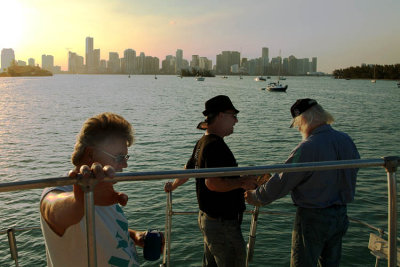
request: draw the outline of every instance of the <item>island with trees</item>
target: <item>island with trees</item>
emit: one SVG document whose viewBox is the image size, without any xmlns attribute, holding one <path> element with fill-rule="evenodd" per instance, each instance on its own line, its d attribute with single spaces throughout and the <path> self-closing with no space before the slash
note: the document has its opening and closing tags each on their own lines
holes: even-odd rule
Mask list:
<svg viewBox="0 0 400 267">
<path fill-rule="evenodd" d="M 396 64 L 394 65 L 364 65 L 355 67 L 351 67 L 343 69 L 338 69 L 333 71 L 333 77 L 339 79 L 374 79 L 379 80 L 377 79 L 400 80 L 400 64 Z"/>
<path fill-rule="evenodd" d="M 50 71 L 42 69 L 38 66 L 18 66 L 15 61 L 13 62 L 12 62 L 10 67 L 6 68 L 4 72 L 0 73 L 0 77 L 16 77 L 35 76 L 50 76 L 54 75 Z"/>
</svg>

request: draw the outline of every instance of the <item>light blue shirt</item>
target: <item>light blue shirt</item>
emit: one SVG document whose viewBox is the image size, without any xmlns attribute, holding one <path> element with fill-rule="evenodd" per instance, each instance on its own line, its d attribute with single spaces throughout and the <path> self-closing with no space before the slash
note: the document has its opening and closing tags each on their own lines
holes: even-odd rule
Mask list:
<svg viewBox="0 0 400 267">
<path fill-rule="evenodd" d="M 329 207 L 333 205 L 345 205 L 354 199 L 356 180 L 358 169 L 339 169 L 335 170 L 313 171 L 294 172 L 275 174 L 269 181 L 256 189 L 253 194 L 253 198 L 261 205 L 265 205 L 290 193 L 294 204 L 301 207 L 308 208 L 322 208 Z M 296 163 L 326 161 L 345 160 L 359 159 L 360 157 L 356 147 L 351 138 L 345 133 L 334 130 L 330 125 L 322 125 L 313 130 L 310 136 L 297 145 L 288 158 L 285 163 Z"/>
</svg>

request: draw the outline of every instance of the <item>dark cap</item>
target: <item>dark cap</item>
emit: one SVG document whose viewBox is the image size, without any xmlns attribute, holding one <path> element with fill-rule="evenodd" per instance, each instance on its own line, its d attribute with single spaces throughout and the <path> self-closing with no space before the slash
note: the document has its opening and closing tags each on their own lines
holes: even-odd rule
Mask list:
<svg viewBox="0 0 400 267">
<path fill-rule="evenodd" d="M 306 111 L 313 106 L 318 104 L 316 100 L 308 98 L 304 98 L 306 99 L 298 99 L 292 106 L 290 110 L 292 115 L 293 119 L 301 114 Z M 294 120 L 292 120 L 290 127 L 290 129 L 293 125 Z"/>
<path fill-rule="evenodd" d="M 221 112 L 228 110 L 232 110 L 236 113 L 239 113 L 239 109 L 238 111 L 233 105 L 231 101 L 228 96 L 223 95 L 219 95 L 210 99 L 205 102 L 205 110 L 204 110 L 202 115 L 207 116 L 212 113 L 216 113 Z"/>
</svg>

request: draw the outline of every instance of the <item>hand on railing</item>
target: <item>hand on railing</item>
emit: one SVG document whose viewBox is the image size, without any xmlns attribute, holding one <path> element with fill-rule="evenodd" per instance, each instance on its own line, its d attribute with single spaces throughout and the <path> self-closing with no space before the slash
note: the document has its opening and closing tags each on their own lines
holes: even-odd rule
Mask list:
<svg viewBox="0 0 400 267">
<path fill-rule="evenodd" d="M 164 191 L 168 193 L 173 191 L 178 187 L 188 181 L 189 178 L 185 178 L 181 179 L 175 179 L 173 182 L 169 182 L 165 183 L 164 187 Z"/>
<path fill-rule="evenodd" d="M 113 178 L 115 175 L 115 171 L 113 167 L 108 165 L 104 166 L 98 163 L 93 163 L 91 167 L 84 165 L 79 169 L 79 172 L 73 170 L 69 172 L 69 177 L 76 178 L 80 174 L 82 179 L 81 184 L 88 184 L 93 183 L 94 187 L 93 194 L 94 192 L 94 201 L 95 205 L 102 206 L 106 206 L 118 203 L 123 206 L 127 205 L 128 197 L 126 194 L 120 192 L 116 192 L 113 187 L 113 183 L 104 181 L 105 177 Z M 81 187 L 82 186 L 74 185 L 74 196 L 77 201 L 83 201 L 83 195 L 84 193 Z M 90 179 L 96 179 L 96 181 L 90 181 Z"/>
<path fill-rule="evenodd" d="M 244 194 L 245 199 L 247 203 L 255 206 L 261 206 L 261 203 L 260 203 L 254 198 L 255 190 L 247 190 Z"/>
<path fill-rule="evenodd" d="M 257 185 L 259 186 L 267 182 L 268 182 L 268 181 L 271 177 L 272 175 L 269 173 L 267 173 L 263 175 L 257 177 Z"/>
</svg>

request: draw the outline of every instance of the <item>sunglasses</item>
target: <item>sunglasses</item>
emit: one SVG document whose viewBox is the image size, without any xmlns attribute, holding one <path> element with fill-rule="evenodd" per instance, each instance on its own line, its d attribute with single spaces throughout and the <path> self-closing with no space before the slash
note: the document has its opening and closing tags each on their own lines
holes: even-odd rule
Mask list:
<svg viewBox="0 0 400 267">
<path fill-rule="evenodd" d="M 119 155 L 115 156 L 103 150 L 99 150 L 101 149 L 98 150 L 105 154 L 112 158 L 113 158 L 114 161 L 119 164 L 127 162 L 130 157 L 130 155 L 129 154 L 123 155 Z"/>
</svg>

